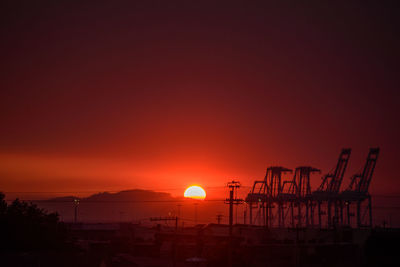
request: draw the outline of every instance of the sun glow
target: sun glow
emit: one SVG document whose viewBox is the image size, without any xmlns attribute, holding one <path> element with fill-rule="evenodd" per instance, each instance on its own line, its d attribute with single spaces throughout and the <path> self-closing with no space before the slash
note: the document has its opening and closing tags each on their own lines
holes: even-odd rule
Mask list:
<svg viewBox="0 0 400 267">
<path fill-rule="evenodd" d="M 187 188 L 184 193 L 184 197 L 188 198 L 204 200 L 206 196 L 206 192 L 205 191 L 202 187 L 198 186 L 191 186 Z"/>
</svg>

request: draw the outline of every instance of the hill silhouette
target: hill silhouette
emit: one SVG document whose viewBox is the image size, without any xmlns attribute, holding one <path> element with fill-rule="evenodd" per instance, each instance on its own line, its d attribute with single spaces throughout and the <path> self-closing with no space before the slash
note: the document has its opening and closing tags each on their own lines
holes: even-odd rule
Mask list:
<svg viewBox="0 0 400 267">
<path fill-rule="evenodd" d="M 131 202 L 138 201 L 149 202 L 156 201 L 154 202 L 161 201 L 182 201 L 183 198 L 172 197 L 171 194 L 164 192 L 158 192 L 149 190 L 135 189 L 126 190 L 114 193 L 106 192 L 100 192 L 84 198 L 81 198 L 73 196 L 66 196 L 54 198 L 47 200 L 49 202 L 73 202 L 76 198 L 82 201 L 99 202 L 121 202 L 125 201 L 128 202 L 133 201 Z"/>
<path fill-rule="evenodd" d="M 78 222 L 127 222 L 146 223 L 150 217 L 159 216 L 177 216 L 187 219 L 189 224 L 193 223 L 195 219 L 195 212 L 197 212 L 198 223 L 214 222 L 215 214 L 223 211 L 227 208 L 221 203 L 207 202 L 196 200 L 187 199 L 183 197 L 175 197 L 168 193 L 148 190 L 136 189 L 131 189 L 113 193 L 107 192 L 101 192 L 85 197 L 81 198 L 73 196 L 66 196 L 48 199 L 37 203 L 40 207 L 50 211 L 57 211 L 60 215 L 62 221 L 71 222 L 74 220 L 74 200 L 79 198 L 78 215 Z M 197 203 L 196 207 L 192 204 Z"/>
</svg>

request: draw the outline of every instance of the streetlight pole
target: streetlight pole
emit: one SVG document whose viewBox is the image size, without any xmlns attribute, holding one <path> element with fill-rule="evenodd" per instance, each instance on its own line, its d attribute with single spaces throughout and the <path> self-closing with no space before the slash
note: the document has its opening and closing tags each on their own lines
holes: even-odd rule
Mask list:
<svg viewBox="0 0 400 267">
<path fill-rule="evenodd" d="M 197 224 L 197 209 L 198 203 L 194 203 L 195 211 L 195 215 L 194 218 L 195 216 L 194 220 L 196 226 Z"/>
<path fill-rule="evenodd" d="M 78 208 L 80 201 L 79 199 L 74 199 L 74 222 L 76 225 L 78 218 Z"/>
</svg>

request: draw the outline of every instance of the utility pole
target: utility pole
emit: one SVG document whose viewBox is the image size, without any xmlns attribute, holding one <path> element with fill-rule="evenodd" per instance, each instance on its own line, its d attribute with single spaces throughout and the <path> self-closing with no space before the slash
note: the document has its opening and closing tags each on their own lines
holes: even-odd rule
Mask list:
<svg viewBox="0 0 400 267">
<path fill-rule="evenodd" d="M 182 218 L 181 214 L 181 210 L 182 204 L 177 204 L 178 210 L 178 217 L 181 218 Z M 183 219 L 182 221 L 181 225 L 182 223 L 181 228 L 183 228 Z"/>
<path fill-rule="evenodd" d="M 240 182 L 236 181 L 232 181 L 227 184 L 227 186 L 229 189 L 229 199 L 226 199 L 225 203 L 230 205 L 229 206 L 229 239 L 228 266 L 232 267 L 233 261 L 233 211 L 233 206 L 236 205 L 242 204 L 244 201 L 241 199 L 237 198 L 237 191 L 239 187 L 240 189 Z"/>
<path fill-rule="evenodd" d="M 181 210 L 182 204 L 177 204 L 178 210 L 178 217 L 181 217 Z"/>
<path fill-rule="evenodd" d="M 222 214 L 217 214 L 216 217 L 218 225 L 219 223 L 220 225 L 223 215 Z"/>
<path fill-rule="evenodd" d="M 229 204 L 229 231 L 230 235 L 232 235 L 233 219 L 233 205 L 238 205 L 243 203 L 245 201 L 242 199 L 237 198 L 237 191 L 241 186 L 240 182 L 236 181 L 232 181 L 227 184 L 227 186 L 229 189 L 229 199 L 226 199 L 225 203 L 228 204 Z"/>
<path fill-rule="evenodd" d="M 79 199 L 74 199 L 74 223 L 77 223 L 78 219 L 78 208 L 80 201 Z"/>
<path fill-rule="evenodd" d="M 195 211 L 194 209 L 195 213 L 194 216 L 195 214 L 194 218 L 195 216 L 194 221 L 196 226 L 197 224 L 197 209 L 198 203 L 194 203 Z"/>
</svg>

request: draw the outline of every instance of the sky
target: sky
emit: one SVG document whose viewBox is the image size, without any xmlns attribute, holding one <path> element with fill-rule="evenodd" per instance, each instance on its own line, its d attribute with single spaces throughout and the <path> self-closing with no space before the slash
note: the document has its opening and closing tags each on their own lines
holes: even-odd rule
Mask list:
<svg viewBox="0 0 400 267">
<path fill-rule="evenodd" d="M 3 1 L 1 5 L 0 124 L 0 190 L 11 195 L 63 193 L 87 194 L 102 191 L 114 191 L 137 188 L 168 192 L 181 196 L 188 185 L 197 184 L 206 188 L 207 196 L 213 198 L 226 197 L 224 185 L 234 178 L 246 186 L 263 179 L 267 166 L 280 165 L 293 169 L 300 165 L 310 165 L 321 169 L 324 174 L 334 167 L 341 148 L 348 147 L 353 149 L 343 188 L 348 185 L 350 176 L 363 166 L 369 148 L 378 146 L 382 149 L 370 191 L 374 194 L 400 194 L 399 167 L 400 133 L 398 104 L 400 100 L 398 89 L 400 42 L 398 11 L 393 3 L 333 3 L 284 1 L 21 1 Z M 320 175 L 312 176 L 312 186 L 315 190 L 320 182 Z"/>
</svg>

